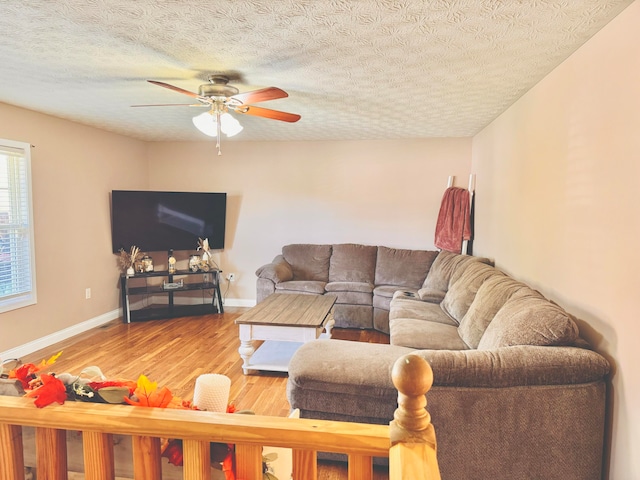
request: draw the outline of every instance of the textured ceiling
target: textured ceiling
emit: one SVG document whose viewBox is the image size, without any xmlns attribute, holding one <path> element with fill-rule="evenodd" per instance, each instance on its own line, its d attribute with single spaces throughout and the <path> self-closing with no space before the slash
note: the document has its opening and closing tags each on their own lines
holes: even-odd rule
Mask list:
<svg viewBox="0 0 640 480">
<path fill-rule="evenodd" d="M 196 130 L 190 119 L 202 110 L 185 107 L 130 108 L 133 104 L 190 102 L 187 96 L 147 83 L 146 79 L 159 80 L 195 92 L 211 73 L 232 73 L 241 92 L 275 85 L 290 93 L 288 98 L 262 103 L 258 106 L 300 114 L 303 118 L 295 124 L 248 116 L 238 116 L 245 130 L 232 140 L 292 140 L 412 138 L 474 135 L 632 2 L 630 0 L 163 0 L 0 0 L 0 101 L 146 140 L 203 140 L 208 138 Z"/>
</svg>

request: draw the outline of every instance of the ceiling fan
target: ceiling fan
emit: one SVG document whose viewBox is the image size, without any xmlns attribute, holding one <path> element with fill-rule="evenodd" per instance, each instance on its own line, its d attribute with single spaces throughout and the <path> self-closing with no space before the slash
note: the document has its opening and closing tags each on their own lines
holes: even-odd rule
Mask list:
<svg viewBox="0 0 640 480">
<path fill-rule="evenodd" d="M 229 76 L 218 74 L 208 76 L 209 83 L 199 85 L 198 94 L 160 81 L 148 80 L 148 82 L 189 96 L 196 99 L 199 103 L 193 104 L 167 104 L 145 105 L 133 105 L 133 107 L 162 106 L 181 106 L 206 107 L 210 110 L 193 118 L 193 123 L 199 130 L 208 135 L 217 137 L 217 145 L 218 155 L 220 155 L 220 137 L 222 133 L 232 136 L 240 132 L 242 128 L 238 121 L 228 113 L 231 112 L 278 120 L 291 123 L 296 122 L 300 119 L 300 115 L 256 106 L 251 104 L 288 97 L 287 93 L 278 87 L 269 87 L 252 91 L 240 93 L 239 89 L 229 84 Z"/>
</svg>

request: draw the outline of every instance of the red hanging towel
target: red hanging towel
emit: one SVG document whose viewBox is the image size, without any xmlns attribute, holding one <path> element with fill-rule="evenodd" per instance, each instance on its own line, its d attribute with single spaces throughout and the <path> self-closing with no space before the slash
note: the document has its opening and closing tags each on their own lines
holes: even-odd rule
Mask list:
<svg viewBox="0 0 640 480">
<path fill-rule="evenodd" d="M 470 200 L 469 191 L 465 189 L 456 187 L 450 187 L 445 190 L 442 201 L 436 225 L 435 234 L 435 247 L 456 253 L 461 253 L 463 240 L 471 240 L 470 215 Z"/>
</svg>

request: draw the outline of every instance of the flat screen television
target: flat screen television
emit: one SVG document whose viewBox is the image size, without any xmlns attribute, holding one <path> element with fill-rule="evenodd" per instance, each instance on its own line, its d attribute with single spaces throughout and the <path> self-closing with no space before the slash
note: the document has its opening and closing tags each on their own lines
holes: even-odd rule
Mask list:
<svg viewBox="0 0 640 480">
<path fill-rule="evenodd" d="M 174 250 L 195 250 L 198 245 L 198 238 L 208 238 L 210 248 L 215 250 L 224 248 L 226 213 L 226 193 L 175 192 L 153 191 L 136 191 L 114 190 L 111 193 L 112 229 L 112 243 L 113 253 L 117 253 L 122 247 L 126 252 L 134 245 L 144 252 L 152 252 Z"/>
</svg>

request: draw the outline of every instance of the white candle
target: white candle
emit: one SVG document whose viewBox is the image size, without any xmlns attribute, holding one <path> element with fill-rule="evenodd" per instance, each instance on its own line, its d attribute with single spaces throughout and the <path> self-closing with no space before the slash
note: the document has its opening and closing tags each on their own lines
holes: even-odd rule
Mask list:
<svg viewBox="0 0 640 480">
<path fill-rule="evenodd" d="M 229 377 L 219 374 L 203 374 L 196 379 L 193 404 L 200 410 L 215 412 L 225 413 L 228 405 L 231 381 Z"/>
</svg>

